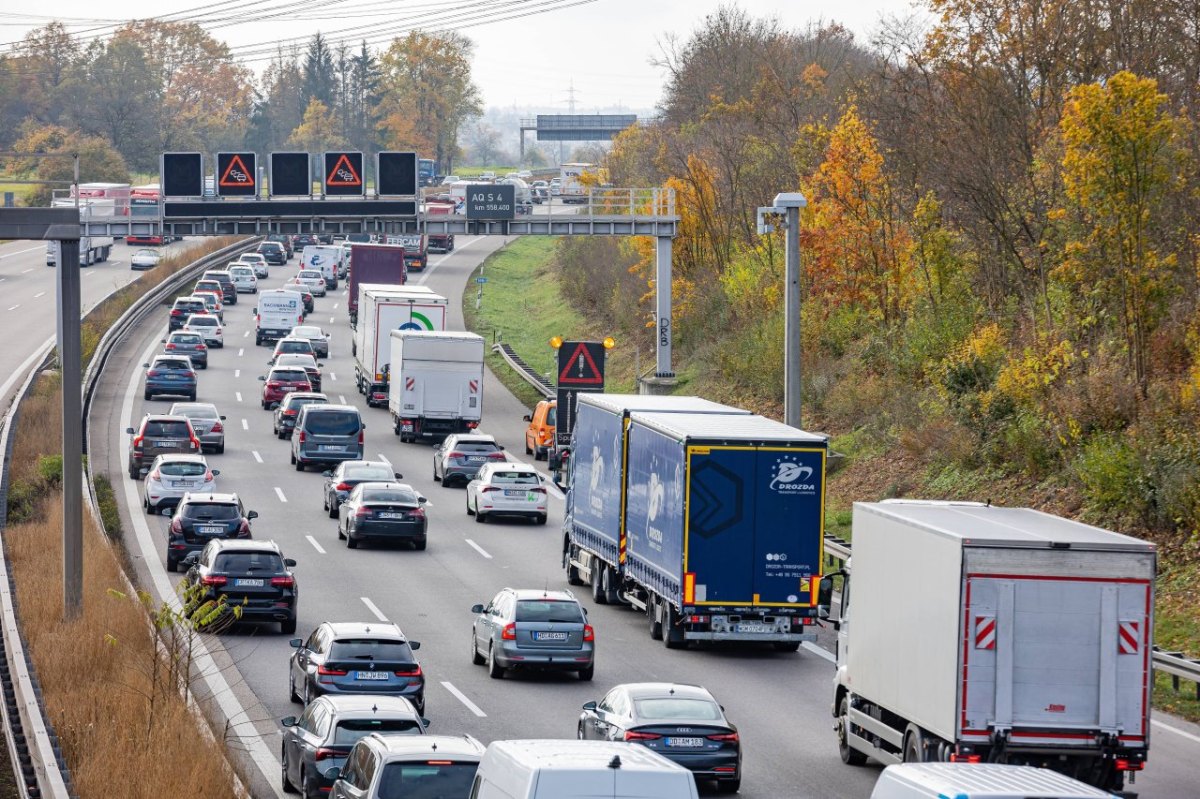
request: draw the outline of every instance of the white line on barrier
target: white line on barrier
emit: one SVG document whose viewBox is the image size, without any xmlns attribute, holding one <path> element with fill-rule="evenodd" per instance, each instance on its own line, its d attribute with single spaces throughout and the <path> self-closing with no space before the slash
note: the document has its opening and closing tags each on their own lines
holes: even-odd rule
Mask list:
<svg viewBox="0 0 1200 799">
<path fill-rule="evenodd" d="M 326 554 L 326 551 L 318 542 L 312 535 L 306 535 L 306 538 L 315 549 L 321 554 Z"/>
<path fill-rule="evenodd" d="M 388 619 L 376 605 L 367 597 L 360 597 L 361 600 L 372 613 L 382 622 L 388 622 Z"/>
<path fill-rule="evenodd" d="M 464 694 L 451 683 L 444 680 L 441 684 L 477 717 L 484 718 L 487 714 L 476 705 Z"/>
<path fill-rule="evenodd" d="M 482 556 L 487 559 L 491 559 L 494 557 L 471 539 L 465 539 L 465 542 L 477 551 Z"/>
</svg>

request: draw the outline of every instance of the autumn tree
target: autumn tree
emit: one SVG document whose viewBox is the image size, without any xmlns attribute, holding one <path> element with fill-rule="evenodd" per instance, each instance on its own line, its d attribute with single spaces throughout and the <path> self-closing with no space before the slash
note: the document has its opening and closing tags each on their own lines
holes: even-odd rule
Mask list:
<svg viewBox="0 0 1200 799">
<path fill-rule="evenodd" d="M 318 153 L 345 147 L 345 141 L 338 131 L 338 120 L 332 109 L 314 97 L 309 103 L 300 125 L 292 132 L 287 141 L 288 146 L 311 153 Z"/>
<path fill-rule="evenodd" d="M 1185 124 L 1168 110 L 1167 97 L 1159 92 L 1155 81 L 1121 71 L 1104 82 L 1077 86 L 1068 93 L 1061 122 L 1063 179 L 1071 217 L 1076 223 L 1067 242 L 1058 276 L 1085 297 L 1095 297 L 1101 313 L 1115 320 L 1135 382 L 1145 397 L 1151 373 L 1148 355 L 1149 336 L 1160 322 L 1179 261 L 1172 247 L 1181 240 L 1164 211 L 1168 200 L 1186 187 Z"/>
<path fill-rule="evenodd" d="M 54 181 L 53 185 L 32 186 L 25 192 L 25 204 L 32 206 L 50 206 L 53 190 L 65 190 L 73 180 L 74 166 L 72 154 L 79 154 L 79 178 L 81 182 L 129 182 L 130 174 L 124 158 L 109 141 L 101 136 L 87 135 L 59 126 L 42 125 L 30 121 L 23 125 L 21 137 L 13 144 L 16 152 L 60 153 L 64 158 L 10 158 L 7 167 L 9 171 L 31 180 Z"/>
<path fill-rule="evenodd" d="M 27 118 L 52 125 L 61 121 L 68 99 L 63 92 L 63 88 L 81 55 L 81 46 L 60 21 L 56 21 L 28 33 L 16 47 L 16 71 L 21 77 L 20 94 Z"/>
</svg>

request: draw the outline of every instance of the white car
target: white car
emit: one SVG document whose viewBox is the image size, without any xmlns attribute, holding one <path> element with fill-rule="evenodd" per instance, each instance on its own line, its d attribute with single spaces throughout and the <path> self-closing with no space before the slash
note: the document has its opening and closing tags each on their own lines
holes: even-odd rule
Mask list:
<svg viewBox="0 0 1200 799">
<path fill-rule="evenodd" d="M 324 297 L 326 294 L 326 283 L 324 275 L 320 270 L 312 269 L 301 269 L 294 279 L 309 288 L 313 295 L 319 297 Z"/>
<path fill-rule="evenodd" d="M 476 477 L 468 483 L 466 491 L 466 514 L 475 516 L 476 522 L 483 523 L 492 517 L 509 516 L 529 518 L 539 525 L 545 525 L 547 518 L 547 490 L 543 484 L 543 479 L 531 465 L 516 463 L 488 463 L 481 467 Z"/>
<path fill-rule="evenodd" d="M 235 264 L 230 266 L 228 270 L 235 288 L 238 293 L 251 293 L 256 294 L 258 290 L 257 284 L 258 280 L 255 274 L 253 267 L 241 264 Z"/>
<path fill-rule="evenodd" d="M 458 175 L 449 175 L 444 177 L 441 183 L 442 186 L 448 186 L 462 179 Z"/>
<path fill-rule="evenodd" d="M 327 359 L 329 355 L 329 349 L 331 336 L 318 326 L 312 325 L 298 325 L 291 330 L 287 337 L 305 339 L 310 341 L 316 357 Z"/>
<path fill-rule="evenodd" d="M 235 265 L 242 264 L 251 266 L 254 271 L 256 278 L 267 278 L 269 275 L 269 267 L 264 256 L 258 253 L 244 253 L 235 261 L 230 263 L 229 268 Z"/>
<path fill-rule="evenodd" d="M 176 506 L 186 493 L 193 492 L 207 494 L 215 492 L 215 479 L 220 471 L 210 469 L 203 455 L 174 453 L 156 456 L 144 478 L 143 507 L 147 513 L 158 513 L 163 507 Z"/>
<path fill-rule="evenodd" d="M 139 249 L 131 257 L 131 269 L 148 269 L 156 267 L 161 260 L 162 254 L 159 250 L 149 249 Z"/>
<path fill-rule="evenodd" d="M 200 334 L 207 345 L 217 348 L 223 348 L 223 324 L 216 316 L 209 314 L 191 314 L 181 330 Z"/>
</svg>

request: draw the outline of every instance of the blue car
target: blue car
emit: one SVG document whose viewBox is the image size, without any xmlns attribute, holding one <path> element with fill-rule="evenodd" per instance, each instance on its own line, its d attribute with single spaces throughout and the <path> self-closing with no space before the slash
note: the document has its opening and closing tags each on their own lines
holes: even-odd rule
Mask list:
<svg viewBox="0 0 1200 799">
<path fill-rule="evenodd" d="M 164 394 L 169 395 L 184 396 L 190 401 L 195 401 L 197 393 L 197 376 L 190 358 L 186 356 L 168 355 L 160 355 L 144 365 L 146 369 L 145 377 L 144 400 L 151 400 L 154 396 Z"/>
<path fill-rule="evenodd" d="M 422 715 L 425 707 L 425 678 L 414 653 L 420 646 L 419 642 L 408 640 L 396 624 L 373 622 L 366 623 L 324 622 L 306 639 L 294 638 L 289 642 L 294 649 L 289 666 L 289 695 L 292 700 L 307 703 L 323 694 L 371 694 L 403 697 L 411 701 Z"/>
</svg>

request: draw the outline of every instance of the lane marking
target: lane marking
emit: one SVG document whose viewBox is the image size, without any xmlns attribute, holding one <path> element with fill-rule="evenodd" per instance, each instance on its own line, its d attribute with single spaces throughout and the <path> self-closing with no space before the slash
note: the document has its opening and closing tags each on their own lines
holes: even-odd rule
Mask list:
<svg viewBox="0 0 1200 799">
<path fill-rule="evenodd" d="M 550 492 L 559 499 L 565 499 L 565 495 L 562 491 L 553 481 L 551 476 L 536 469 L 535 470 L 544 480 L 544 485 L 547 489 Z M 512 462 L 515 462 L 515 455 Z"/>
<path fill-rule="evenodd" d="M 437 267 L 457 253 L 484 239 L 484 236 L 478 236 L 463 244 L 456 244 L 455 252 L 446 254 L 428 266 L 421 276 L 415 283 L 417 285 L 423 285 L 436 269 Z"/>
<path fill-rule="evenodd" d="M 329 320 L 331 324 L 334 323 L 335 319 L 332 315 Z"/>
<path fill-rule="evenodd" d="M 36 247 L 12 252 L 3 254 L 0 254 L 0 259 L 11 257 L 17 255 L 35 251 L 40 250 L 44 250 L 44 246 L 40 247 Z"/>
<path fill-rule="evenodd" d="M 482 718 L 486 717 L 486 713 L 477 706 L 464 694 L 451 683 L 447 681 L 442 681 L 441 684 L 476 716 Z"/>
<path fill-rule="evenodd" d="M 244 332 L 243 337 L 246 338 L 249 336 L 249 332 L 248 330 Z"/>
<path fill-rule="evenodd" d="M 811 642 L 805 641 L 801 645 L 805 650 L 816 654 L 831 663 L 836 663 L 836 658 L 833 654 Z"/>
<path fill-rule="evenodd" d="M 22 271 L 21 274 L 26 274 L 32 271 L 34 271 L 33 268 L 29 268 Z"/>
<path fill-rule="evenodd" d="M 325 550 L 312 535 L 306 535 L 306 538 L 315 549 L 321 554 L 327 554 Z"/>
<path fill-rule="evenodd" d="M 487 559 L 492 559 L 493 556 L 472 540 L 473 539 L 464 539 L 466 543 L 476 550 L 482 556 Z"/>
<path fill-rule="evenodd" d="M 375 604 L 367 597 L 360 597 L 361 600 L 366 606 L 376 617 L 376 618 L 382 622 L 388 622 L 389 620 Z"/>
<path fill-rule="evenodd" d="M 240 376 L 240 368 L 239 370 L 235 370 L 235 378 L 241 377 Z"/>
<path fill-rule="evenodd" d="M 262 463 L 264 462 L 261 456 L 258 451 L 252 451 L 252 455 L 257 463 Z"/>
<path fill-rule="evenodd" d="M 347 404 L 346 400 L 344 395 L 339 395 L 339 404 L 343 404 L 343 405 Z"/>
<path fill-rule="evenodd" d="M 7 309 L 8 311 L 12 311 L 17 309 L 21 306 L 18 304 L 13 306 L 12 306 Z"/>
<path fill-rule="evenodd" d="M 235 394 L 237 402 L 241 403 L 243 401 L 241 392 L 235 392 Z"/>
<path fill-rule="evenodd" d="M 238 355 L 238 357 L 242 357 L 244 354 L 244 348 L 239 348 Z"/>
<path fill-rule="evenodd" d="M 288 501 L 281 488 L 279 487 L 274 487 L 274 490 L 277 496 L 282 503 L 287 503 Z"/>
<path fill-rule="evenodd" d="M 335 373 L 331 372 L 329 376 L 331 381 L 337 381 L 337 378 Z"/>
<path fill-rule="evenodd" d="M 1196 735 L 1160 721 L 1156 719 L 1151 719 L 1151 724 L 1159 728 L 1173 732 L 1196 743 L 1200 743 L 1200 736 Z"/>
<path fill-rule="evenodd" d="M 390 468 L 392 465 L 389 459 L 383 453 L 379 453 L 378 458 L 389 465 Z"/>
<path fill-rule="evenodd" d="M 333 310 L 337 310 L 339 306 L 339 303 L 335 303 L 332 308 Z"/>
<path fill-rule="evenodd" d="M 248 420 L 243 418 L 241 421 L 243 429 L 248 431 L 249 429 Z"/>
<path fill-rule="evenodd" d="M 40 298 L 46 294 L 46 293 L 47 292 L 43 291 L 34 295 L 34 299 Z"/>
</svg>

